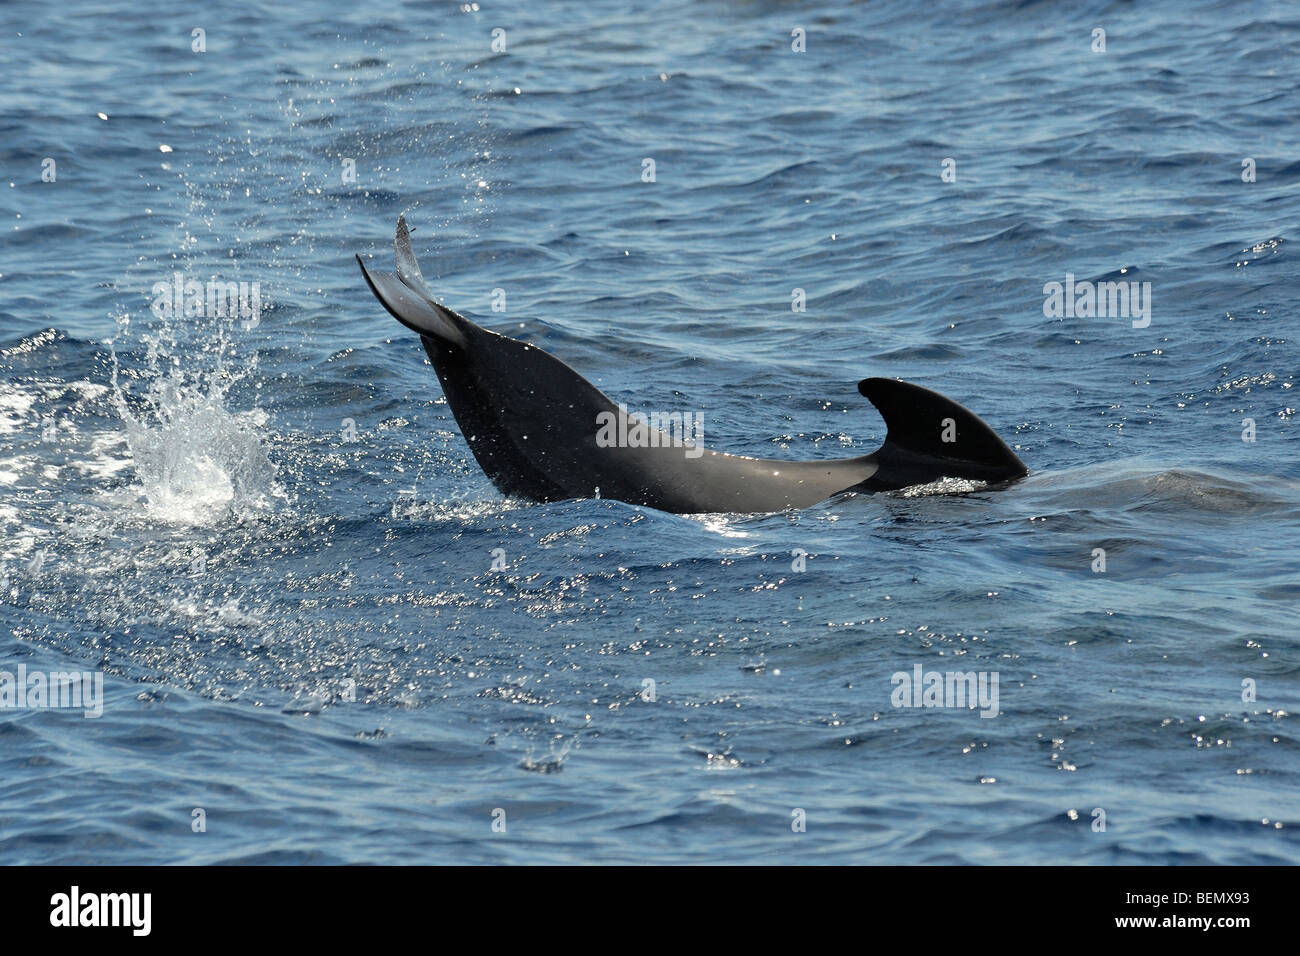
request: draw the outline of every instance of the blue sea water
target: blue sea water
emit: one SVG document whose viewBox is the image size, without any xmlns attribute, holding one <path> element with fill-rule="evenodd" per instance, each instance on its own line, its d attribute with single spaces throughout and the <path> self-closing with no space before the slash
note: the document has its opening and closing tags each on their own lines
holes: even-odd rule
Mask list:
<svg viewBox="0 0 1300 956">
<path fill-rule="evenodd" d="M 1300 863 L 1298 342 L 1300 9 L 1289 3 L 553 3 L 481 3 L 153 6 L 11 3 L 0 6 L 0 668 L 104 673 L 103 716 L 29 707 L 0 710 L 0 863 Z M 1005 491 L 961 486 L 842 498 L 793 514 L 676 516 L 602 499 L 535 505 L 499 495 L 474 462 L 417 339 L 389 318 L 364 285 L 353 252 L 390 270 L 393 224 L 405 211 L 426 277 L 449 307 L 556 354 L 632 409 L 699 412 L 710 447 L 792 460 L 854 456 L 878 447 L 884 424 L 854 387 L 863 376 L 901 377 L 943 391 L 987 419 L 1033 470 Z M 1076 280 L 1149 282 L 1150 320 L 1044 315 L 1045 283 Z M 893 707 L 894 674 L 921 669 L 997 674 L 998 709 Z M 259 318 L 159 315 L 154 287 L 174 276 L 259 284 Z"/>
</svg>

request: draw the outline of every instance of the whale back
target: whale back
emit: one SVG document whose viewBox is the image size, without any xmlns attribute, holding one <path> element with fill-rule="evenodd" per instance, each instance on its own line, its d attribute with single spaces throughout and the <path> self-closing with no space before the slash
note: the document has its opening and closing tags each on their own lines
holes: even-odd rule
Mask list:
<svg viewBox="0 0 1300 956">
<path fill-rule="evenodd" d="M 369 286 L 392 315 L 419 335 L 443 387 L 450 408 L 482 470 L 502 493 L 542 501 L 600 496 L 677 513 L 766 512 L 810 506 L 842 492 L 890 490 L 950 477 L 1002 481 L 1026 475 L 1024 464 L 978 416 L 939 393 L 905 382 L 881 378 L 863 379 L 858 388 L 879 410 L 889 430 L 884 446 L 872 454 L 850 459 L 803 462 L 735 456 L 689 444 L 639 421 L 563 361 L 533 345 L 488 330 L 435 301 L 420 274 L 403 217 L 395 237 L 396 274 L 372 271 L 357 257 Z M 623 440 L 637 429 L 640 441 Z"/>
<path fill-rule="evenodd" d="M 474 325 L 466 348 L 427 336 L 420 337 L 442 385 L 450 407 L 474 455 L 486 474 L 503 493 L 543 501 L 592 496 L 600 481 L 590 478 L 593 461 L 603 450 L 596 446 L 597 423 L 601 413 L 616 414 L 619 408 L 597 388 L 556 357 L 536 347 Z M 617 491 L 608 480 L 605 484 L 611 496 Z"/>
</svg>

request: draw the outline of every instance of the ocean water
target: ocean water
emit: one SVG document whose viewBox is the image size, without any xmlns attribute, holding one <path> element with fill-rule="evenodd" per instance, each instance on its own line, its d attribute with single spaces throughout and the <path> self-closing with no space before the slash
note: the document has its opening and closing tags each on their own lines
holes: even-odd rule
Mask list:
<svg viewBox="0 0 1300 956">
<path fill-rule="evenodd" d="M 103 674 L 102 716 L 33 707 L 0 709 L 0 863 L 1300 863 L 1298 342 L 1300 9 L 1289 3 L 614 3 L 481 3 L 124 9 L 96 2 L 0 6 L 0 670 Z M 1032 469 L 1007 490 L 948 484 L 771 515 L 674 516 L 603 499 L 537 505 L 500 496 L 475 464 L 416 337 L 391 320 L 363 284 L 353 253 L 391 270 L 393 224 L 405 211 L 427 280 L 450 307 L 557 354 L 630 408 L 700 413 L 711 448 L 789 459 L 849 457 L 878 447 L 884 424 L 854 387 L 863 376 L 898 376 L 942 391 L 986 418 Z M 996 675 L 996 717 L 969 706 L 894 707 L 896 673 Z M 1123 316 L 1046 315 L 1044 285 L 1067 277 L 1143 290 L 1149 325 Z M 154 287 L 175 277 L 258 285 L 253 316 L 167 314 Z"/>
</svg>

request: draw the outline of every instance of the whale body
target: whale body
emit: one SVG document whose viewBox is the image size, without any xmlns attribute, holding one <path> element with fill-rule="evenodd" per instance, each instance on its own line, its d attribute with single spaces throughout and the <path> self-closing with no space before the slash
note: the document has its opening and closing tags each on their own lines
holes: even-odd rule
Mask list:
<svg viewBox="0 0 1300 956">
<path fill-rule="evenodd" d="M 535 346 L 495 333 L 434 301 L 414 257 L 405 218 L 399 216 L 395 240 L 396 273 L 373 271 L 357 256 L 363 275 L 376 297 L 398 321 L 418 334 L 440 381 L 452 412 L 482 470 L 502 493 L 542 502 L 599 496 L 676 513 L 759 513 L 804 508 L 845 492 L 878 492 L 956 477 L 1001 484 L 1027 475 L 1026 466 L 997 434 L 975 414 L 937 392 L 900 380 L 872 377 L 859 382 L 859 392 L 877 408 L 887 425 L 887 439 L 875 453 L 849 459 L 810 461 L 750 458 L 711 450 L 645 425 L 562 361 Z"/>
</svg>

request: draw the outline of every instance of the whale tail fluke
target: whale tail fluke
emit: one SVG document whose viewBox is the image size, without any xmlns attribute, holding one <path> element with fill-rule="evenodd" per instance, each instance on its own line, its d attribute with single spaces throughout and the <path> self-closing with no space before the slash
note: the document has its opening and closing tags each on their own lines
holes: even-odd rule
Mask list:
<svg viewBox="0 0 1300 956">
<path fill-rule="evenodd" d="M 879 411 L 887 426 L 887 439 L 875 454 L 878 471 L 863 484 L 869 490 L 891 490 L 936 481 L 942 478 L 963 478 L 995 483 L 1024 477 L 1029 470 L 1007 444 L 979 417 L 951 399 L 921 386 L 895 379 L 870 378 L 859 382 L 859 390 Z"/>
<path fill-rule="evenodd" d="M 394 245 L 396 273 L 402 282 L 425 297 L 432 299 L 432 295 L 428 289 L 410 243 L 410 234 L 404 215 L 399 215 L 395 233 Z"/>
<path fill-rule="evenodd" d="M 468 320 L 436 302 L 426 285 L 410 244 L 409 233 L 405 219 L 402 215 L 398 221 L 394 243 L 396 274 L 370 270 L 358 254 L 357 261 L 371 290 L 385 307 L 397 320 L 423 337 L 439 344 L 464 347 L 466 343 L 466 327 L 470 324 Z"/>
</svg>

